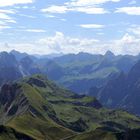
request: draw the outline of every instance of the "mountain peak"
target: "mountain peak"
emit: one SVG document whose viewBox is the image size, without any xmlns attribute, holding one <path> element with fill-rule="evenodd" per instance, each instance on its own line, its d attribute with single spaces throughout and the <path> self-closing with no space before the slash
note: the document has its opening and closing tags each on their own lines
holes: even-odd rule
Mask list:
<svg viewBox="0 0 140 140">
<path fill-rule="evenodd" d="M 14 55 L 17 60 L 19 61 L 23 58 L 29 55 L 26 53 L 22 53 L 16 50 L 12 50 L 10 53 L 10 54 Z"/>
<path fill-rule="evenodd" d="M 92 55 L 92 54 L 85 52 L 79 52 L 78 55 Z"/>
<path fill-rule="evenodd" d="M 1 55 L 7 54 L 9 53 L 5 51 L 1 51 L 3 52 L 0 52 Z"/>
<path fill-rule="evenodd" d="M 15 54 L 24 54 L 29 55 L 27 53 L 23 52 L 23 53 L 18 51 L 14 49 L 10 51 L 10 53 Z"/>
<path fill-rule="evenodd" d="M 114 56 L 114 52 L 113 54 L 112 52 L 108 50 L 105 54 L 105 56 Z"/>
<path fill-rule="evenodd" d="M 19 52 L 18 51 L 13 49 L 13 50 L 10 51 L 10 53 L 21 53 Z"/>
<path fill-rule="evenodd" d="M 0 55 L 0 65 L 2 66 L 6 66 L 15 65 L 17 63 L 16 59 L 14 55 L 4 51 L 5 52 L 1 52 Z"/>
</svg>

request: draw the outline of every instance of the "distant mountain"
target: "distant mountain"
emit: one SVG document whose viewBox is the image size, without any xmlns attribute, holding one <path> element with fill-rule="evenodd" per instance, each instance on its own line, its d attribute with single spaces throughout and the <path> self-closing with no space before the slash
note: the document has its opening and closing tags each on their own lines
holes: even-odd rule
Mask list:
<svg viewBox="0 0 140 140">
<path fill-rule="evenodd" d="M 17 65 L 17 61 L 14 55 L 10 54 L 6 52 L 1 52 L 0 55 L 0 66 L 3 67 L 16 67 Z"/>
<path fill-rule="evenodd" d="M 52 79 L 56 81 L 62 78 L 65 74 L 65 70 L 58 64 L 54 61 L 52 60 L 48 60 L 42 68 L 43 69 L 41 69 L 44 74 L 47 75 L 48 75 L 49 78 Z"/>
<path fill-rule="evenodd" d="M 115 56 L 112 52 L 108 51 L 105 55 L 94 55 L 82 52 L 78 54 L 70 54 L 59 57 L 52 59 L 55 62 L 59 65 L 64 72 L 63 73 L 59 79 L 57 79 L 57 81 L 59 84 L 64 86 L 78 93 L 87 93 L 88 90 L 93 86 L 101 87 L 101 86 L 105 85 L 110 79 L 117 77 L 122 71 L 127 74 L 132 67 L 139 59 L 140 58 L 139 56 L 121 55 Z M 50 75 L 50 79 L 55 80 L 56 80 L 55 77 L 51 77 Z"/>
<path fill-rule="evenodd" d="M 36 54 L 32 55 L 40 59 L 44 59 L 47 58 L 48 59 L 52 59 L 56 57 L 59 57 L 65 55 L 62 53 L 51 53 L 53 54 L 43 55 Z"/>
<path fill-rule="evenodd" d="M 30 55 L 26 53 L 22 53 L 15 50 L 13 50 L 9 53 L 12 54 L 15 56 L 15 57 L 17 61 L 19 61 L 24 58 L 28 56 L 31 56 L 29 57 L 33 60 L 36 60 L 37 59 L 34 55 Z"/>
<path fill-rule="evenodd" d="M 116 56 L 110 51 L 107 51 L 104 56 L 110 59 L 111 59 Z"/>
<path fill-rule="evenodd" d="M 39 75 L 35 75 L 30 77 L 27 77 L 16 82 L 9 84 L 4 84 L 1 89 L 0 94 L 0 139 L 13 140 L 20 140 L 24 139 L 33 140 L 43 140 L 47 139 L 52 140 L 70 140 L 78 140 L 83 139 L 87 140 L 91 137 L 92 138 L 98 137 L 102 140 L 101 138 L 109 139 L 114 138 L 118 135 L 122 137 L 116 139 L 119 140 L 130 130 L 134 138 L 139 137 L 140 119 L 133 115 L 121 110 L 109 110 L 105 108 L 93 97 L 82 95 L 78 95 L 68 90 L 59 87 L 44 76 Z"/>
<path fill-rule="evenodd" d="M 25 54 L 27 55 L 24 57 L 25 53 L 24 55 L 21 53 L 17 52 L 15 53 L 21 55 L 20 59 L 18 61 L 15 56 L 12 52 L 16 52 L 15 51 L 13 51 L 9 53 L 5 52 L 1 52 L 0 55 L 0 86 L 5 83 L 10 82 L 11 82 L 20 78 L 30 75 L 38 73 L 38 74 L 42 72 L 40 70 L 36 64 L 34 62 L 33 57 L 29 55 Z"/>
<path fill-rule="evenodd" d="M 1 54 L 0 52 L 0 85 L 4 84 L 6 82 L 12 81 L 17 79 L 21 77 L 22 77 L 22 75 L 19 70 L 18 67 L 19 66 L 17 61 L 14 55 L 10 54 L 6 52 L 2 52 Z"/>
<path fill-rule="evenodd" d="M 21 53 L 15 50 L 13 50 L 9 53 L 13 54 L 18 61 L 27 56 L 29 55 L 26 53 Z"/>
<path fill-rule="evenodd" d="M 68 63 L 73 63 L 82 61 L 87 62 L 96 61 L 100 59 L 102 55 L 94 55 L 87 53 L 82 52 L 77 54 L 72 54 L 62 55 L 64 56 L 54 58 L 53 60 L 65 66 L 66 65 L 68 65 Z"/>
<path fill-rule="evenodd" d="M 47 58 L 51 59 L 57 57 L 63 56 L 65 54 L 61 53 L 54 53 L 46 55 Z"/>
<path fill-rule="evenodd" d="M 19 62 L 25 76 L 26 75 L 39 74 L 41 73 L 41 70 L 40 69 L 32 58 L 32 57 L 28 55 L 28 56 L 25 57 L 20 60 L 20 62 Z"/>
<path fill-rule="evenodd" d="M 116 77 L 122 72 L 126 73 L 127 74 L 134 64 L 139 60 L 140 56 L 121 55 L 115 56 L 112 52 L 108 51 L 107 51 L 105 55 L 95 55 L 87 53 L 82 52 L 77 54 L 69 54 L 57 57 L 54 57 L 50 59 L 42 56 L 43 57 L 36 58 L 35 56 L 29 55 L 25 53 L 21 53 L 14 50 L 9 53 L 9 55 L 14 55 L 17 65 L 16 69 L 20 74 L 20 76 L 15 78 L 16 80 L 20 77 L 28 76 L 29 75 L 41 73 L 48 76 L 51 80 L 53 80 L 59 84 L 60 85 L 80 94 L 86 94 L 90 88 L 95 87 L 95 86 L 99 88 L 103 86 L 110 80 Z M 0 63 L 6 63 L 3 59 Z"/>
<path fill-rule="evenodd" d="M 128 74 L 121 73 L 118 77 L 109 81 L 106 85 L 101 88 L 97 88 L 95 91 L 95 88 L 91 89 L 89 93 L 91 95 L 95 96 L 105 105 L 109 107 L 118 108 L 123 108 L 133 113 L 140 115 L 140 102 L 139 104 L 140 98 L 140 61 L 138 61 L 132 68 Z"/>
<path fill-rule="evenodd" d="M 126 88 L 127 95 L 123 101 L 122 103 L 121 101 L 120 107 L 122 107 L 136 114 L 139 114 L 140 116 L 140 102 L 139 104 L 140 98 L 140 85 L 139 87 L 140 83 L 140 61 L 138 61 L 132 68 L 128 74 L 126 78 L 127 90 Z"/>
</svg>

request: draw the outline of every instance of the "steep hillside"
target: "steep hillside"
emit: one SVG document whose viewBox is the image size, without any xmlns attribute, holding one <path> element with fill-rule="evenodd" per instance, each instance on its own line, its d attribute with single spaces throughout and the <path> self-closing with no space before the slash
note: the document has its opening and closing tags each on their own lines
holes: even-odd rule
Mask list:
<svg viewBox="0 0 140 140">
<path fill-rule="evenodd" d="M 118 77 L 112 80 L 111 80 L 102 88 L 94 90 L 96 88 L 92 88 L 94 89 L 90 91 L 90 95 L 95 96 L 105 105 L 109 107 L 118 108 L 123 108 L 129 111 L 138 115 L 140 115 L 140 107 L 139 109 L 140 103 L 139 104 L 140 96 L 140 61 L 138 61 L 132 68 L 128 74 L 121 73 Z"/>
<path fill-rule="evenodd" d="M 140 128 L 140 119 L 135 116 L 123 111 L 119 110 L 118 111 L 105 109 L 95 98 L 83 95 L 77 95 L 68 90 L 60 88 L 55 84 L 47 79 L 45 76 L 36 75 L 31 77 L 18 81 L 12 84 L 6 84 L 1 88 L 0 95 L 0 123 L 3 129 L 0 131 L 2 139 L 9 139 L 9 134 L 15 140 L 21 139 L 17 136 L 29 137 L 29 139 L 42 140 L 46 139 L 51 140 L 60 140 L 74 137 L 84 132 L 94 131 L 96 129 L 102 127 L 106 127 L 116 132 L 120 132 L 125 131 L 128 129 Z"/>
</svg>

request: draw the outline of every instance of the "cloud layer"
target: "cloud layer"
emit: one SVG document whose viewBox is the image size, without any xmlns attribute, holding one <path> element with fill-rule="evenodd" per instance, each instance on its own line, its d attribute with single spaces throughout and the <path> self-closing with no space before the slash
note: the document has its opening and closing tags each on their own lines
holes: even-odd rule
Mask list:
<svg viewBox="0 0 140 140">
<path fill-rule="evenodd" d="M 0 43 L 0 50 L 9 50 L 16 49 L 23 52 L 26 51 L 30 53 L 35 53 L 44 54 L 61 52 L 66 53 L 77 53 L 81 51 L 92 53 L 104 53 L 108 50 L 110 50 L 117 54 L 121 53 L 124 54 L 137 54 L 140 50 L 140 5 L 137 0 L 129 0 L 125 1 L 121 0 L 66 0 L 66 2 L 59 1 L 55 0 L 54 1 L 28 0 L 6 0 L 0 2 Z"/>
<path fill-rule="evenodd" d="M 124 13 L 130 15 L 140 15 L 140 7 L 120 7 L 122 8 L 117 8 L 116 13 Z"/>
<path fill-rule="evenodd" d="M 101 4 L 103 4 L 109 2 L 118 2 L 121 0 L 72 0 L 69 2 L 65 3 L 62 5 L 52 5 L 44 9 L 42 9 L 42 12 L 53 13 L 60 13 L 60 14 L 68 12 L 80 12 L 88 14 L 103 14 L 108 13 L 108 11 L 101 7 L 100 8 Z"/>
<path fill-rule="evenodd" d="M 13 6 L 13 5 L 22 4 L 32 3 L 34 1 L 32 0 L 6 0 L 4 1 L 0 1 L 0 7 Z"/>
<path fill-rule="evenodd" d="M 4 48 L 8 51 L 15 49 L 22 52 L 27 52 L 31 54 L 38 53 L 36 54 L 41 54 L 60 53 L 73 53 L 86 52 L 96 54 L 104 54 L 105 52 L 109 50 L 116 54 L 131 54 L 135 55 L 139 53 L 140 51 L 140 46 L 139 48 L 140 43 L 140 39 L 138 37 L 130 35 L 131 34 L 127 33 L 117 40 L 111 40 L 107 42 L 100 42 L 100 41 L 96 39 L 82 38 L 74 38 L 67 36 L 60 32 L 56 32 L 56 33 L 54 36 L 50 36 L 43 38 L 40 39 L 35 42 L 27 43 L 23 43 L 4 45 Z M 2 48 L 0 48 L 0 52 Z"/>
</svg>

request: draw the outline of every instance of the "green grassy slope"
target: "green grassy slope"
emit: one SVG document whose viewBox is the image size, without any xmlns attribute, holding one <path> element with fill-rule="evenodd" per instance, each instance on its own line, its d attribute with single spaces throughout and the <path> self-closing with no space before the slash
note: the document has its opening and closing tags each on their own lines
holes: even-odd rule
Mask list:
<svg viewBox="0 0 140 140">
<path fill-rule="evenodd" d="M 76 136 L 70 137 L 64 140 L 139 140 L 140 138 L 140 129 L 129 130 L 126 132 L 113 132 L 109 131 L 111 132 L 101 129 L 97 129 L 97 130 L 81 134 Z"/>
<path fill-rule="evenodd" d="M 26 135 L 36 140 L 63 140 L 67 138 L 71 138 L 76 135 L 80 133 L 87 133 L 96 129 L 102 127 L 108 128 L 116 132 L 121 132 L 130 129 L 140 128 L 140 119 L 137 117 L 126 112 L 119 110 L 118 111 L 114 110 L 109 110 L 103 107 L 94 97 L 90 97 L 82 95 L 77 95 L 68 90 L 59 87 L 50 81 L 45 77 L 38 75 L 34 75 L 36 76 L 29 77 L 12 84 L 8 85 L 8 84 L 4 85 L 0 93 L 0 123 L 9 128 L 9 127 L 15 131 L 24 135 Z M 6 135 L 3 135 L 0 131 L 0 135 L 6 138 L 9 133 L 8 131 Z M 115 136 L 111 132 L 110 136 L 111 135 Z M 78 137 L 82 136 L 80 134 Z M 16 138 L 12 140 L 17 140 Z"/>
</svg>

